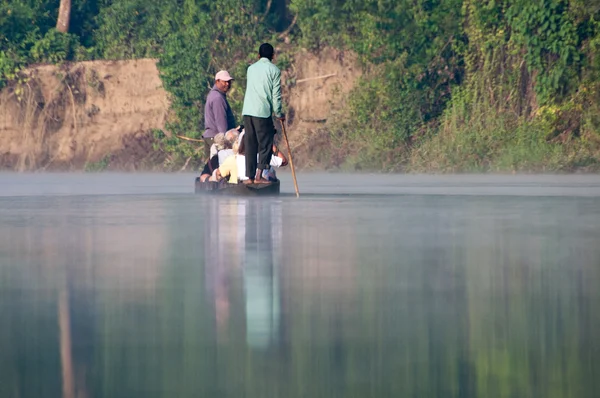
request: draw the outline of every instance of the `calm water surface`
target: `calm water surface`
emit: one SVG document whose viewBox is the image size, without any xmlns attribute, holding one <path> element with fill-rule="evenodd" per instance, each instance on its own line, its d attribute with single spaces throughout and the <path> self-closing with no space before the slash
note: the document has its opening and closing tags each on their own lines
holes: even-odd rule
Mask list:
<svg viewBox="0 0 600 398">
<path fill-rule="evenodd" d="M 294 198 L 290 175 L 282 174 L 284 195 L 270 199 L 217 198 L 194 195 L 192 174 L 0 174 L 0 397 L 500 397 L 600 397 L 600 176 L 410 176 L 299 174 L 301 199 Z"/>
</svg>

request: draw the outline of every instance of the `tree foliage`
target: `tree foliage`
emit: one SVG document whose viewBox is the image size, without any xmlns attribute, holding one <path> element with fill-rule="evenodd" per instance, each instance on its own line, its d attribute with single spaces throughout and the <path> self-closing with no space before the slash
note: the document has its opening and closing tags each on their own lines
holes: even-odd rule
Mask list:
<svg viewBox="0 0 600 398">
<path fill-rule="evenodd" d="M 157 57 L 165 88 L 171 93 L 173 106 L 168 130 L 197 138 L 202 130 L 202 106 L 215 72 L 226 67 L 237 79 L 229 98 L 238 117 L 242 100 L 245 68 L 254 59 L 257 45 L 266 40 L 282 44 L 281 32 L 285 30 L 285 41 L 293 47 L 306 47 L 318 52 L 328 45 L 358 53 L 366 72 L 346 105 L 344 118 L 325 127 L 334 141 L 349 143 L 331 149 L 353 147 L 365 163 L 377 164 L 378 158 L 395 168 L 406 166 L 407 153 L 438 136 L 452 124 L 455 134 L 489 131 L 505 125 L 508 130 L 534 123 L 540 143 L 567 134 L 576 138 L 588 134 L 588 148 L 596 139 L 600 126 L 598 101 L 600 93 L 600 0 L 213 0 L 73 0 L 69 35 L 55 31 L 59 0 L 7 0 L 0 2 L 0 86 L 17 76 L 19 69 L 31 63 Z M 182 157 L 194 154 L 190 146 L 168 145 L 168 148 L 185 148 Z"/>
</svg>

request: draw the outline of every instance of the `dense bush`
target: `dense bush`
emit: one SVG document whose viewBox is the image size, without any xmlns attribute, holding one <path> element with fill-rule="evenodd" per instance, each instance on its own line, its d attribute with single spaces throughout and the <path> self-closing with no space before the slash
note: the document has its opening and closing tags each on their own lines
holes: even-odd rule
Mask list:
<svg viewBox="0 0 600 398">
<path fill-rule="evenodd" d="M 201 135 L 203 102 L 216 71 L 226 67 L 237 79 L 229 98 L 238 119 L 243 97 L 245 67 L 255 59 L 256 46 L 266 40 L 281 44 L 284 34 L 288 49 L 301 46 L 318 51 L 326 45 L 355 51 L 366 72 L 345 105 L 344 113 L 324 127 L 329 136 L 331 165 L 392 170 L 568 170 L 583 166 L 593 169 L 598 159 L 600 119 L 600 0 L 166 0 L 73 0 L 70 34 L 54 31 L 59 0 L 18 0 L 0 3 L 0 86 L 17 77 L 20 68 L 35 62 L 156 57 L 165 88 L 171 93 L 173 106 L 167 130 L 194 138 Z M 169 152 L 173 165 L 195 156 L 196 147 L 157 131 L 159 149 Z M 289 58 L 282 57 L 281 63 L 289 66 Z"/>
<path fill-rule="evenodd" d="M 371 165 L 377 169 L 430 171 L 493 170 L 572 170 L 579 167 L 595 168 L 600 158 L 598 104 L 598 57 L 600 6 L 599 1 L 563 0 L 357 1 L 318 2 L 305 0 L 292 0 L 292 8 L 298 13 L 303 42 L 308 46 L 317 47 L 324 41 L 354 49 L 368 66 L 380 65 L 368 74 L 352 94 L 347 106 L 348 119 L 335 118 L 328 129 L 336 148 L 342 148 L 348 156 L 334 155 L 333 165 L 343 157 L 345 167 Z"/>
</svg>

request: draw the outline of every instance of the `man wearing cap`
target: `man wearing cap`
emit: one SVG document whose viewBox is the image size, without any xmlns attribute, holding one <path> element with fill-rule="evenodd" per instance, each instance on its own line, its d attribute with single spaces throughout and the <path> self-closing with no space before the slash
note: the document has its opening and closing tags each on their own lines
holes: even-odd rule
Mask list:
<svg viewBox="0 0 600 398">
<path fill-rule="evenodd" d="M 267 183 L 270 182 L 262 177 L 262 171 L 270 167 L 275 130 L 272 117 L 273 113 L 282 123 L 286 120 L 282 112 L 280 71 L 272 62 L 274 55 L 274 48 L 268 43 L 263 43 L 259 49 L 259 60 L 247 68 L 247 86 L 245 94 L 243 109 L 244 126 L 246 131 L 244 135 L 246 155 L 246 175 L 248 179 L 243 183 Z"/>
<path fill-rule="evenodd" d="M 230 90 L 233 79 L 227 71 L 221 70 L 215 76 L 215 84 L 209 93 L 206 99 L 204 118 L 205 131 L 203 137 L 205 144 L 204 152 L 205 158 L 209 159 L 210 149 L 215 137 L 218 133 L 224 133 L 236 127 L 234 117 L 230 106 L 226 97 L 226 93 Z"/>
</svg>

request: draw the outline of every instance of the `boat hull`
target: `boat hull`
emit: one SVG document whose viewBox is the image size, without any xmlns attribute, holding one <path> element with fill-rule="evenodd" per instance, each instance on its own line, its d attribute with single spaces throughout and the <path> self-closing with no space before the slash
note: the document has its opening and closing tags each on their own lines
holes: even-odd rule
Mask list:
<svg viewBox="0 0 600 398">
<path fill-rule="evenodd" d="M 201 182 L 198 176 L 195 181 L 195 194 L 232 196 L 277 196 L 280 192 L 280 182 L 278 181 L 267 184 L 235 184 L 211 182 Z"/>
</svg>

